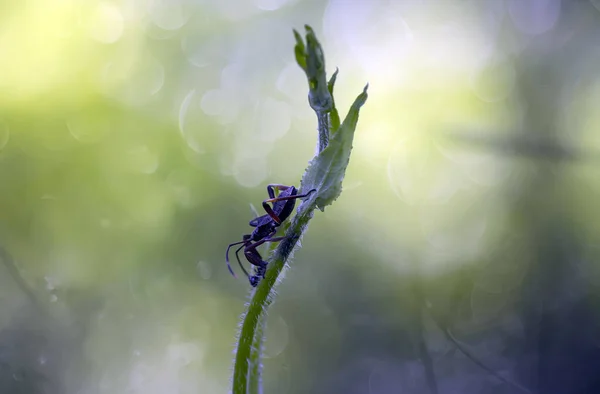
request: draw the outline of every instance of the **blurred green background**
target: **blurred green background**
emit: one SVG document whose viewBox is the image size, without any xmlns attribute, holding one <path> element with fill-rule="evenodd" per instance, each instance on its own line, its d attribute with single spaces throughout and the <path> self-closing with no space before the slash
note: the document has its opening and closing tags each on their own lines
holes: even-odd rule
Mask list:
<svg viewBox="0 0 600 394">
<path fill-rule="evenodd" d="M 370 97 L 361 114 L 342 196 L 323 213 L 317 212 L 285 278 L 269 317 L 265 359 L 265 393 L 428 393 L 433 389 L 424 377 L 428 365 L 433 367 L 440 393 L 511 393 L 515 391 L 474 365 L 445 338 L 441 328 L 447 328 L 492 369 L 540 393 L 599 393 L 600 339 L 598 315 L 600 238 L 599 178 L 600 74 L 600 2 L 547 0 L 463 1 L 369 0 L 88 0 L 1 1 L 0 36 L 0 245 L 2 249 L 0 304 L 0 393 L 228 393 L 236 332 L 250 288 L 246 280 L 230 277 L 224 262 L 225 247 L 250 231 L 251 205 L 260 208 L 268 183 L 297 184 L 316 146 L 316 120 L 308 105 L 306 77 L 294 61 L 292 29 L 311 24 L 324 46 L 329 73 L 340 67 L 335 101 L 342 114 L 368 81 Z"/>
</svg>

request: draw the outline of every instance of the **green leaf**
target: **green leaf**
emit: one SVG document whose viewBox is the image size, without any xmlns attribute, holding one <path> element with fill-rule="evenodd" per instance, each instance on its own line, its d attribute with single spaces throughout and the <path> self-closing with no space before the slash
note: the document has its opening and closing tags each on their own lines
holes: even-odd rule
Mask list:
<svg viewBox="0 0 600 394">
<path fill-rule="evenodd" d="M 339 69 L 336 68 L 336 70 L 331 77 L 327 85 L 328 86 L 328 90 L 331 96 L 332 100 L 332 108 L 330 112 L 330 130 L 331 134 L 335 133 L 339 129 L 340 125 L 340 121 L 339 114 L 335 105 L 335 101 L 333 92 Z"/>
<path fill-rule="evenodd" d="M 312 195 L 310 200 L 316 199 L 316 205 L 322 212 L 326 206 L 331 204 L 340 195 L 342 188 L 342 183 L 349 160 L 352 148 L 352 144 L 360 109 L 367 99 L 368 84 L 362 92 L 355 100 L 342 124 L 329 142 L 328 146 L 314 158 L 310 162 L 308 167 L 303 176 L 301 184 L 301 189 L 303 193 L 315 188 L 318 191 Z"/>
<path fill-rule="evenodd" d="M 328 89 L 325 67 L 325 61 L 322 48 L 314 33 L 313 29 L 309 26 L 305 24 L 306 36 L 306 46 L 299 33 L 294 30 L 294 35 L 296 40 L 296 44 L 294 50 L 297 63 L 304 71 L 307 77 L 309 88 L 309 103 L 312 109 L 318 112 L 328 112 L 332 109 L 333 101 L 331 95 Z"/>
<path fill-rule="evenodd" d="M 307 56 L 305 46 L 301 36 L 294 28 L 293 32 L 295 37 L 296 44 L 294 48 L 295 53 L 295 57 L 298 64 L 306 73 L 307 71 Z"/>
</svg>

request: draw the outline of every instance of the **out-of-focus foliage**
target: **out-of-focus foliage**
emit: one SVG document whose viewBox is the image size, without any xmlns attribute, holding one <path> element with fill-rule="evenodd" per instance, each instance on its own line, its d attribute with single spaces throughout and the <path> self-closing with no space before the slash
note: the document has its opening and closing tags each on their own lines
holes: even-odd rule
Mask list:
<svg viewBox="0 0 600 394">
<path fill-rule="evenodd" d="M 339 66 L 345 83 L 336 85 L 336 107 L 348 108 L 365 81 L 369 81 L 369 105 L 363 109 L 341 199 L 323 214 L 317 215 L 269 317 L 264 374 L 266 393 L 357 393 L 428 392 L 424 364 L 432 367 L 440 392 L 512 393 L 456 350 L 439 329 L 447 329 L 492 369 L 540 393 L 598 393 L 599 347 L 598 299 L 600 246 L 599 171 L 599 47 L 600 5 L 597 1 L 523 0 L 488 1 L 214 0 L 117 0 L 109 1 L 39 0 L 2 2 L 0 26 L 0 245 L 3 249 L 0 300 L 0 393 L 226 393 L 235 334 L 248 283 L 230 278 L 224 263 L 225 246 L 249 232 L 250 204 L 260 207 L 267 182 L 297 185 L 316 144 L 316 124 L 307 100 L 307 82 L 295 63 L 292 28 L 313 25 L 326 52 L 329 73 Z M 39 302 L 32 303 L 23 286 L 28 286 Z"/>
</svg>

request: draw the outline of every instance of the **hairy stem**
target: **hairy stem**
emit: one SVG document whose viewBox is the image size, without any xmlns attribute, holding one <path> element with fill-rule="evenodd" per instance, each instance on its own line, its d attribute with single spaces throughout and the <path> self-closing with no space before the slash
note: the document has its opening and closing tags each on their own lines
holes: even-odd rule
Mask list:
<svg viewBox="0 0 600 394">
<path fill-rule="evenodd" d="M 297 62 L 306 73 L 309 86 L 309 104 L 317 116 L 319 136 L 318 141 L 318 154 L 310 161 L 301 181 L 300 194 L 313 191 L 307 199 L 300 204 L 285 233 L 285 237 L 271 255 L 267 262 L 268 266 L 265 277 L 253 292 L 242 325 L 235 360 L 233 382 L 233 394 L 258 394 L 262 392 L 261 360 L 267 311 L 274 300 L 274 288 L 293 251 L 305 232 L 316 208 L 323 210 L 341 194 L 342 184 L 352 148 L 352 143 L 360 109 L 367 99 L 367 88 L 356 98 L 342 124 L 333 99 L 333 91 L 337 70 L 327 82 L 325 70 L 325 61 L 322 49 L 311 27 L 306 25 L 306 44 L 298 32 L 294 31 L 296 39 L 295 53 Z"/>
<path fill-rule="evenodd" d="M 269 263 L 269 269 L 264 279 L 255 290 L 242 325 L 235 361 L 233 394 L 240 394 L 255 393 L 248 390 L 249 371 L 251 362 L 260 362 L 260 360 L 254 360 L 252 356 L 253 345 L 267 310 L 273 301 L 272 293 L 278 278 L 295 247 L 305 231 L 316 207 L 316 203 L 312 199 L 305 202 L 299 207 L 297 215 L 293 219 L 284 239 L 271 257 Z"/>
<path fill-rule="evenodd" d="M 263 350 L 265 337 L 266 319 L 262 318 L 256 326 L 254 341 L 251 350 L 249 358 L 248 389 L 247 391 L 251 393 L 262 394 L 262 369 L 263 367 L 261 357 Z"/>
<path fill-rule="evenodd" d="M 318 126 L 319 139 L 318 140 L 318 152 L 322 152 L 326 148 L 329 143 L 330 129 L 329 118 L 329 114 L 326 112 L 322 112 L 317 112 Z"/>
</svg>

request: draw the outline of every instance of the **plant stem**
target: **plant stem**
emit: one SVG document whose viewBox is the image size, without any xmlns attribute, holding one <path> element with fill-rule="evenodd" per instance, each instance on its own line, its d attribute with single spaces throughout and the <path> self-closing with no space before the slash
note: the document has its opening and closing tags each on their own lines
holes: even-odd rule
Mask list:
<svg viewBox="0 0 600 394">
<path fill-rule="evenodd" d="M 310 162 L 302 178 L 299 193 L 314 191 L 298 208 L 296 214 L 291 220 L 284 237 L 267 261 L 268 267 L 265 277 L 253 292 L 242 325 L 235 360 L 233 380 L 233 394 L 258 394 L 262 393 L 261 361 L 268 308 L 274 300 L 275 295 L 274 288 L 297 244 L 304 234 L 316 208 L 322 210 L 333 202 L 341 193 L 342 183 L 349 160 L 360 108 L 367 100 L 367 85 L 355 100 L 342 124 L 333 99 L 333 92 L 337 71 L 332 76 L 328 83 L 326 77 L 323 51 L 310 26 L 306 26 L 306 45 L 298 32 L 294 31 L 296 39 L 295 53 L 297 62 L 306 73 L 309 85 L 309 104 L 317 116 L 319 136 L 318 143 L 318 153 Z"/>
<path fill-rule="evenodd" d="M 299 207 L 297 215 L 293 219 L 284 239 L 271 257 L 266 275 L 254 292 L 242 325 L 235 361 L 233 394 L 248 394 L 250 362 L 260 362 L 260 360 L 253 360 L 252 354 L 253 344 L 260 328 L 261 322 L 265 317 L 266 311 L 273 301 L 272 293 L 278 278 L 295 247 L 305 231 L 316 207 L 316 203 L 312 199 L 305 202 Z"/>
<path fill-rule="evenodd" d="M 317 112 L 318 126 L 319 139 L 318 140 L 318 153 L 322 152 L 327 146 L 329 143 L 330 126 L 329 121 L 329 114 L 326 112 L 322 112 Z"/>
<path fill-rule="evenodd" d="M 250 363 L 248 377 L 248 391 L 251 393 L 255 393 L 259 394 L 262 393 L 262 369 L 263 367 L 261 357 L 264 345 L 266 324 L 266 318 L 262 318 L 257 325 L 255 332 L 255 338 L 251 349 L 249 363 Z"/>
</svg>

